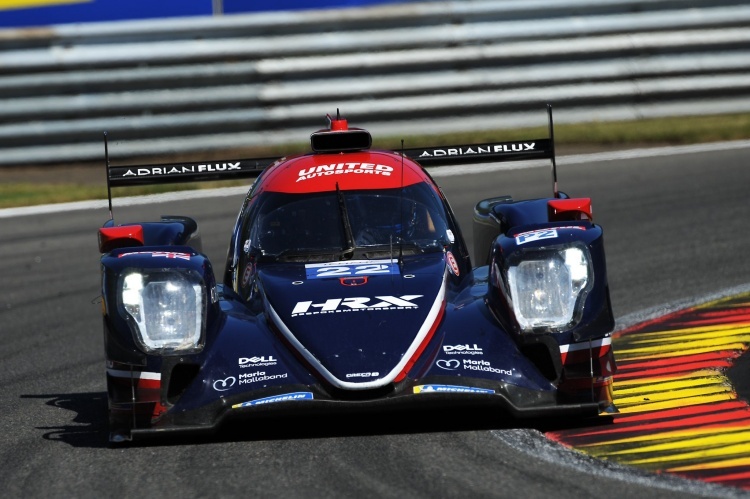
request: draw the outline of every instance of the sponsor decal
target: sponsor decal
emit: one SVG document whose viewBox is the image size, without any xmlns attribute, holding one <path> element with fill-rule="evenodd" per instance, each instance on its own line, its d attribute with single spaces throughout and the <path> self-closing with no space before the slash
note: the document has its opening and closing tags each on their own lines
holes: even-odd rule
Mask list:
<svg viewBox="0 0 750 499">
<path fill-rule="evenodd" d="M 238 385 L 249 384 L 263 381 L 267 381 L 277 379 L 284 379 L 288 377 L 288 373 L 278 374 L 273 374 L 267 375 L 265 371 L 258 371 L 251 373 L 243 373 L 239 375 L 238 380 L 239 378 Z"/>
<path fill-rule="evenodd" d="M 213 384 L 214 390 L 219 391 L 226 391 L 230 389 L 235 385 L 237 380 L 234 376 L 230 376 L 224 379 L 215 380 Z"/>
<path fill-rule="evenodd" d="M 265 356 L 255 356 L 251 357 L 241 357 L 237 360 L 240 368 L 250 368 L 262 366 L 272 366 L 277 365 L 277 360 L 272 356 L 265 357 Z"/>
<path fill-rule="evenodd" d="M 396 260 L 354 260 L 343 263 L 341 262 L 332 262 L 316 264 L 306 264 L 305 266 L 307 279 L 334 278 L 378 275 L 399 274 L 399 268 Z"/>
<path fill-rule="evenodd" d="M 473 346 L 466 344 L 462 345 L 443 345 L 443 350 L 445 354 L 452 355 L 483 355 L 483 350 L 475 344 Z"/>
<path fill-rule="evenodd" d="M 322 165 L 300 170 L 296 182 L 312 179 L 324 176 L 347 174 L 368 174 L 375 175 L 390 176 L 393 171 L 393 167 L 386 165 L 370 163 L 350 162 L 345 163 L 334 163 L 326 165 Z"/>
<path fill-rule="evenodd" d="M 411 301 L 424 296 L 422 295 L 404 295 L 400 297 L 389 296 L 363 297 L 337 298 L 329 299 L 322 303 L 314 303 L 310 301 L 297 302 L 291 314 L 292 317 L 304 315 L 315 315 L 320 314 L 365 311 L 399 310 L 404 309 L 415 309 L 419 306 Z"/>
<path fill-rule="evenodd" d="M 518 234 L 514 237 L 517 245 L 521 245 L 530 242 L 548 239 L 558 238 L 558 233 L 556 229 L 541 229 Z"/>
<path fill-rule="evenodd" d="M 456 370 L 461 366 L 461 362 L 457 359 L 451 359 L 449 360 L 441 359 L 436 362 L 436 365 L 442 369 L 449 370 Z"/>
<path fill-rule="evenodd" d="M 277 379 L 284 379 L 288 377 L 288 373 L 276 374 L 269 374 L 267 375 L 265 371 L 256 371 L 251 373 L 243 373 L 238 376 L 240 377 L 228 376 L 227 378 L 215 380 L 212 386 L 215 391 L 223 392 L 231 389 L 236 385 L 249 384 L 257 382 L 266 381 Z"/>
<path fill-rule="evenodd" d="M 552 229 L 541 229 L 520 233 L 515 236 L 516 244 L 520 245 L 529 242 L 545 239 L 549 239 L 558 237 L 558 230 L 563 230 L 567 229 L 572 230 L 586 230 L 586 227 L 582 226 L 559 226 Z"/>
<path fill-rule="evenodd" d="M 258 405 L 280 402 L 304 400 L 311 400 L 314 398 L 312 392 L 296 392 L 288 394 L 277 395 L 249 401 L 238 404 L 232 406 L 233 409 Z"/>
<path fill-rule="evenodd" d="M 367 377 L 367 378 L 371 377 L 375 377 L 379 376 L 379 372 L 365 372 L 363 373 L 354 373 L 346 374 L 346 378 L 350 378 Z"/>
<path fill-rule="evenodd" d="M 512 370 L 508 370 L 496 368 L 492 367 L 490 363 L 484 360 L 463 359 L 463 363 L 462 367 L 466 370 L 471 370 L 489 372 L 506 375 L 508 376 L 512 376 Z"/>
<path fill-rule="evenodd" d="M 176 259 L 191 260 L 191 254 L 187 253 L 174 252 L 158 251 L 140 251 L 138 252 L 130 252 L 119 254 L 117 258 L 121 258 L 129 256 L 142 255 L 150 255 L 153 257 L 157 258 L 159 257 L 171 259 Z"/>
<path fill-rule="evenodd" d="M 471 146 L 464 148 L 461 147 L 457 148 L 438 149 L 424 150 L 419 156 L 419 158 L 426 157 L 461 156 L 483 154 L 499 153 L 508 152 L 519 152 L 535 150 L 535 142 L 522 142 L 524 143 L 500 144 L 477 146 Z"/>
<path fill-rule="evenodd" d="M 417 394 L 424 393 L 479 393 L 494 394 L 496 390 L 480 388 L 450 385 L 442 385 L 433 384 L 429 385 L 418 385 L 413 388 L 413 393 Z"/>
<path fill-rule="evenodd" d="M 457 359 L 441 359 L 436 362 L 436 364 L 439 368 L 453 371 L 459 369 L 489 372 L 511 376 L 512 376 L 512 370 L 500 369 L 491 366 L 490 362 L 483 360 L 464 359 L 460 361 Z"/>
<path fill-rule="evenodd" d="M 129 169 L 122 175 L 123 178 L 127 177 L 152 176 L 166 176 L 178 174 L 195 173 L 204 173 L 219 172 L 235 170 L 241 170 L 240 162 L 234 163 L 223 163 L 188 165 L 178 165 L 162 167 L 149 167 Z"/>
<path fill-rule="evenodd" d="M 446 254 L 446 262 L 450 270 L 455 276 L 459 276 L 460 270 L 456 260 L 452 252 L 448 251 Z"/>
</svg>

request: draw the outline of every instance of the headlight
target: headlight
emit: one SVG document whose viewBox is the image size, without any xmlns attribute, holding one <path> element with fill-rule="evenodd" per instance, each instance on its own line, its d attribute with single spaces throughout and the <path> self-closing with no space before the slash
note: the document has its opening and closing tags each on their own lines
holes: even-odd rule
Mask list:
<svg viewBox="0 0 750 499">
<path fill-rule="evenodd" d="M 514 265 L 508 266 L 507 279 L 514 313 L 520 327 L 524 332 L 539 331 L 560 331 L 573 326 L 581 318 L 583 303 L 586 295 L 593 285 L 593 272 L 588 250 L 584 247 L 574 246 L 548 250 L 524 253 L 524 258 Z"/>
<path fill-rule="evenodd" d="M 200 276 L 195 272 L 187 270 L 169 269 L 160 269 L 150 270 L 142 269 L 122 275 L 121 284 L 121 304 L 135 334 L 137 342 L 147 352 L 157 351 L 161 353 L 196 351 L 202 348 L 204 313 L 206 301 L 205 287 Z"/>
</svg>

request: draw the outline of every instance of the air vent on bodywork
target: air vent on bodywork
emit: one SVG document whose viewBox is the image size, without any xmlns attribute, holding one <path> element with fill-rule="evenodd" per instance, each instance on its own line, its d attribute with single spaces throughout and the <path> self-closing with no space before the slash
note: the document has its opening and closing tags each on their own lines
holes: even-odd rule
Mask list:
<svg viewBox="0 0 750 499">
<path fill-rule="evenodd" d="M 196 364 L 180 363 L 175 365 L 171 372 L 167 393 L 167 399 L 169 403 L 174 404 L 198 374 L 200 366 Z"/>
<path fill-rule="evenodd" d="M 362 400 L 368 400 L 379 399 L 387 396 L 394 392 L 395 387 L 393 383 L 392 383 L 376 388 L 365 390 L 344 390 L 327 384 L 326 389 L 332 397 L 338 400 L 349 400 L 353 401 Z"/>
<path fill-rule="evenodd" d="M 555 361 L 553 356 L 547 343 L 543 342 L 528 344 L 521 346 L 521 351 L 537 368 L 544 377 L 553 382 L 558 381 L 562 373 L 562 366 L 559 360 Z"/>
</svg>

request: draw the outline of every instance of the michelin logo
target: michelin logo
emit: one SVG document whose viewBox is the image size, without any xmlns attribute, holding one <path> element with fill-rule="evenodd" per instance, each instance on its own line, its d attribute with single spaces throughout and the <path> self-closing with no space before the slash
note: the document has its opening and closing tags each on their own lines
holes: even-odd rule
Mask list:
<svg viewBox="0 0 750 499">
<path fill-rule="evenodd" d="M 232 409 L 247 407 L 251 406 L 262 405 L 279 402 L 306 400 L 312 400 L 314 395 L 310 392 L 296 392 L 292 393 L 272 396 L 253 400 L 233 405 Z"/>
<path fill-rule="evenodd" d="M 418 385 L 413 388 L 413 393 L 417 394 L 424 393 L 477 393 L 494 394 L 495 390 L 481 388 L 450 385 Z"/>
</svg>

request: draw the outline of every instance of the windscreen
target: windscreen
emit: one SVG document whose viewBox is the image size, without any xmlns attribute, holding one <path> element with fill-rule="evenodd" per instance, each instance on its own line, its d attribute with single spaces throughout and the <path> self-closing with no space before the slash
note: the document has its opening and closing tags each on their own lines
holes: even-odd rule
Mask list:
<svg viewBox="0 0 750 499">
<path fill-rule="evenodd" d="M 383 257 L 396 251 L 411 254 L 442 250 L 450 241 L 450 232 L 444 207 L 439 197 L 427 184 L 419 183 L 400 189 L 343 191 L 297 194 L 266 192 L 261 194 L 250 214 L 251 221 L 245 238 L 247 250 L 259 256 L 282 260 L 303 261 L 340 260 L 356 257 Z"/>
</svg>

